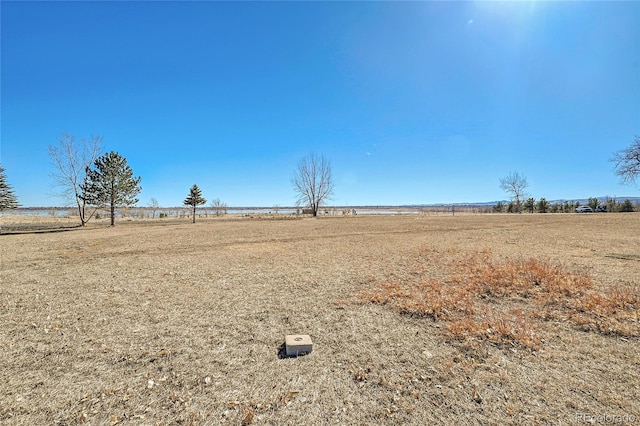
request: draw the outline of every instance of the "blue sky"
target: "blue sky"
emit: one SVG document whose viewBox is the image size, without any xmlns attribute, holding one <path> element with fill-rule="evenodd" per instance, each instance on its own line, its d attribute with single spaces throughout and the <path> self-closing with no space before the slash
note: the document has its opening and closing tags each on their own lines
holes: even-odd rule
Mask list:
<svg viewBox="0 0 640 426">
<path fill-rule="evenodd" d="M 52 194 L 48 149 L 64 131 L 80 137 L 102 135 L 106 149 L 125 155 L 135 174 L 142 177 L 141 206 L 156 198 L 162 206 L 180 206 L 193 182 L 200 186 L 206 199 L 220 198 L 231 206 L 294 205 L 295 197 L 290 180 L 298 160 L 312 152 L 325 155 L 332 162 L 335 185 L 334 205 L 360 205 L 476 202 L 506 199 L 498 180 L 515 170 L 527 177 L 530 195 L 549 199 L 638 194 L 638 186 L 620 186 L 609 159 L 615 151 L 629 146 L 640 132 L 640 2 L 203 2 L 1 2 L 1 161 L 10 182 L 23 206 L 46 206 L 66 204 Z"/>
</svg>

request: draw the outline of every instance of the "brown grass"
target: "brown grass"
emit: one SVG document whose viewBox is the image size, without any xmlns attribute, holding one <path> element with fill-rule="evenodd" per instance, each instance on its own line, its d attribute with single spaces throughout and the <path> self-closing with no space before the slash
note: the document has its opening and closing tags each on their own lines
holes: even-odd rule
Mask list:
<svg viewBox="0 0 640 426">
<path fill-rule="evenodd" d="M 585 273 L 571 272 L 559 265 L 535 258 L 521 259 L 496 259 L 488 250 L 465 253 L 444 253 L 424 248 L 415 257 L 407 276 L 399 279 L 392 276 L 381 279 L 371 279 L 354 295 L 359 302 L 387 305 L 402 313 L 429 317 L 438 322 L 445 322 L 445 335 L 461 340 L 484 340 L 501 345 L 520 345 L 537 351 L 541 345 L 537 330 L 543 326 L 542 320 L 567 318 L 583 328 L 628 337 L 640 337 L 640 298 L 637 290 L 616 288 L 595 289 L 592 278 Z"/>
<path fill-rule="evenodd" d="M 640 417 L 638 310 L 640 224 L 639 215 L 464 215 L 449 216 L 328 218 L 296 220 L 204 219 L 198 223 L 147 221 L 51 233 L 0 235 L 0 424 L 212 424 L 582 424 L 580 415 Z M 314 341 L 314 353 L 297 359 L 278 356 L 285 334 L 309 333 Z M 360 290 L 376 303 L 351 303 L 351 295 Z"/>
</svg>

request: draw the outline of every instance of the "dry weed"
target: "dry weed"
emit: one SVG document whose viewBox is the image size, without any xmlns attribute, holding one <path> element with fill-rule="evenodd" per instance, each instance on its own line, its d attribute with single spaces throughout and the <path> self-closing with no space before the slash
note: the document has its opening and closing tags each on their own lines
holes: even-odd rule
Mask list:
<svg viewBox="0 0 640 426">
<path fill-rule="evenodd" d="M 358 299 L 365 302 L 372 302 L 378 304 L 388 304 L 403 313 L 418 316 L 430 317 L 436 320 L 449 320 L 455 318 L 460 314 L 472 315 L 474 310 L 472 295 L 466 287 L 454 285 L 443 286 L 436 279 L 423 279 L 414 282 L 410 281 L 402 284 L 388 279 L 378 284 L 372 289 L 364 289 L 358 294 Z"/>
<path fill-rule="evenodd" d="M 639 312 L 640 308 L 638 292 L 631 289 L 611 289 L 604 291 L 596 289 L 590 275 L 570 271 L 557 264 L 535 258 L 521 259 L 499 259 L 488 250 L 459 254 L 448 253 L 447 257 L 438 252 L 424 249 L 419 252 L 402 280 L 392 276 L 381 280 L 371 279 L 360 291 L 357 297 L 361 302 L 387 305 L 404 314 L 429 317 L 436 321 L 445 322 L 448 336 L 460 340 L 472 339 L 492 342 L 499 345 L 519 345 L 531 349 L 540 349 L 541 343 L 538 333 L 541 320 L 569 318 L 583 328 L 624 336 L 640 336 Z M 503 310 L 514 303 L 518 308 Z M 441 277 L 434 278 L 428 274 Z"/>
<path fill-rule="evenodd" d="M 576 300 L 570 316 L 572 321 L 586 329 L 593 329 L 606 334 L 611 334 L 629 337 L 640 337 L 640 294 L 638 288 L 612 288 L 604 291 L 593 291 Z"/>
<path fill-rule="evenodd" d="M 540 349 L 540 340 L 532 323 L 532 314 L 523 312 L 521 309 L 514 309 L 505 313 L 490 309 L 486 309 L 480 319 L 475 319 L 470 317 L 464 318 L 448 323 L 446 328 L 450 335 L 457 339 L 464 340 L 471 338 L 493 342 L 501 346 L 507 346 L 516 344 L 516 343 L 532 349 Z"/>
</svg>

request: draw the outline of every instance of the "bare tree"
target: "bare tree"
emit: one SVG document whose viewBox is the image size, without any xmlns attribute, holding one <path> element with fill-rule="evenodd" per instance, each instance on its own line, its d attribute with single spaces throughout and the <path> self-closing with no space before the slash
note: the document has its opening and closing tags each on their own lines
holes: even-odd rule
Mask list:
<svg viewBox="0 0 640 426">
<path fill-rule="evenodd" d="M 307 157 L 300 160 L 292 180 L 292 184 L 297 195 L 297 201 L 302 205 L 308 206 L 311 210 L 313 216 L 315 217 L 320 207 L 328 201 L 332 196 L 334 187 L 332 179 L 332 169 L 329 161 L 323 156 L 319 157 L 312 153 Z"/>
<path fill-rule="evenodd" d="M 227 212 L 228 207 L 226 203 L 221 201 L 219 198 L 215 198 L 217 199 L 212 200 L 210 205 L 215 212 L 216 216 L 218 216 L 226 214 Z"/>
<path fill-rule="evenodd" d="M 103 139 L 99 136 L 92 136 L 88 139 L 83 138 L 78 144 L 74 135 L 62 133 L 58 140 L 58 144 L 54 146 L 49 146 L 49 157 L 54 170 L 51 175 L 54 181 L 55 194 L 63 197 L 77 206 L 79 218 L 83 227 L 93 216 L 99 206 L 89 206 L 84 196 L 82 186 L 87 184 L 87 170 L 101 154 L 103 149 Z"/>
<path fill-rule="evenodd" d="M 159 208 L 159 204 L 158 200 L 152 197 L 150 200 L 148 207 L 152 210 L 152 218 L 155 218 L 155 214 Z"/>
<path fill-rule="evenodd" d="M 509 194 L 517 212 L 521 214 L 522 208 L 522 200 L 526 197 L 527 193 L 525 191 L 528 186 L 526 178 L 517 172 L 512 172 L 507 176 L 500 179 L 500 188 Z"/>
<path fill-rule="evenodd" d="M 627 184 L 634 183 L 640 174 L 640 137 L 636 136 L 634 141 L 630 147 L 616 152 L 611 161 L 615 163 L 615 172 L 620 177 L 622 184 Z"/>
</svg>

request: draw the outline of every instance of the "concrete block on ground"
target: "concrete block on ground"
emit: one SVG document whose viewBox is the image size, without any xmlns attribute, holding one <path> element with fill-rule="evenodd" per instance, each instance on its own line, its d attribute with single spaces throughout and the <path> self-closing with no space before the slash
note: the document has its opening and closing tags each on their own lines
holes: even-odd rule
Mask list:
<svg viewBox="0 0 640 426">
<path fill-rule="evenodd" d="M 305 354 L 311 353 L 313 348 L 313 344 L 311 339 L 309 335 L 285 335 L 286 356 L 297 356 Z"/>
</svg>

